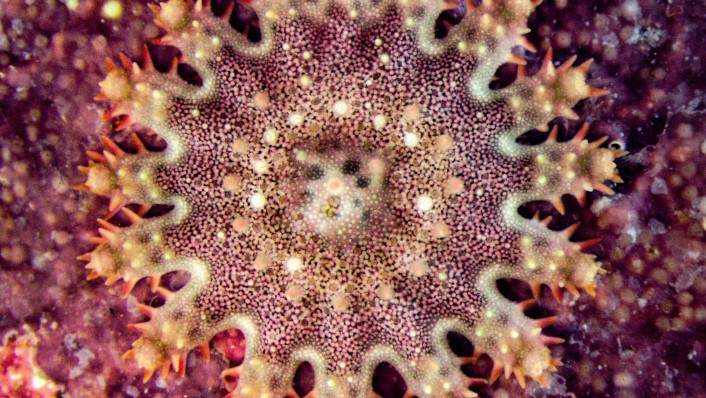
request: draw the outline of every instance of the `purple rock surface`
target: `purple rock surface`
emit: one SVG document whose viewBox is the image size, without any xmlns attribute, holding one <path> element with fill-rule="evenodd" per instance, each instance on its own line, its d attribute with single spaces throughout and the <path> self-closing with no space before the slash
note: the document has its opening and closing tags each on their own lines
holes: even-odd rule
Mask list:
<svg viewBox="0 0 706 398">
<path fill-rule="evenodd" d="M 583 120 L 631 154 L 619 160 L 618 167 L 625 182 L 611 198 L 589 195 L 586 209 L 571 203 L 565 216 L 554 215 L 557 226 L 582 222 L 578 235 L 603 239 L 591 249 L 608 272 L 599 279 L 596 297 L 564 295 L 564 305 L 558 305 L 547 288 L 541 292 L 540 311 L 560 317 L 549 329 L 567 342 L 552 347 L 552 354 L 563 362 L 546 389 L 535 382 L 523 390 L 514 379 L 502 378 L 492 385 L 472 387 L 480 396 L 511 397 L 693 397 L 706 396 L 706 64 L 706 5 L 700 1 L 675 0 L 668 2 L 644 0 L 594 1 L 546 0 L 530 18 L 528 38 L 539 50 L 529 66 L 539 66 L 539 57 L 551 46 L 561 61 L 574 54 L 595 60 L 589 73 L 592 84 L 609 89 L 610 95 L 579 103 L 580 122 L 558 121 L 574 132 Z M 195 352 L 189 354 L 186 378 L 173 374 L 142 383 L 142 373 L 133 362 L 120 358 L 139 335 L 125 326 L 141 319 L 135 305 L 153 298 L 145 281 L 140 282 L 131 296 L 121 300 L 119 286 L 104 287 L 102 280 L 86 281 L 85 263 L 75 259 L 95 246 L 89 240 L 98 226 L 95 220 L 107 209 L 107 200 L 71 188 L 85 180 L 77 167 L 86 163 L 85 151 L 100 149 L 100 137 L 114 127 L 100 119 L 107 105 L 93 100 L 105 75 L 105 57 L 116 60 L 121 52 L 136 60 L 145 42 L 161 34 L 145 1 L 123 0 L 121 17 L 114 18 L 113 1 L 81 0 L 1 0 L 0 5 L 0 335 L 28 326 L 37 337 L 36 365 L 60 387 L 64 397 L 221 397 L 227 392 L 219 374 L 228 364 L 215 350 L 208 362 Z M 392 397 L 398 394 L 395 371 L 382 369 L 375 382 Z M 498 70 L 499 84 L 516 72 L 511 65 Z M 508 285 L 518 297 L 529 294 L 525 285 Z M 482 373 L 482 363 L 473 370 Z"/>
</svg>

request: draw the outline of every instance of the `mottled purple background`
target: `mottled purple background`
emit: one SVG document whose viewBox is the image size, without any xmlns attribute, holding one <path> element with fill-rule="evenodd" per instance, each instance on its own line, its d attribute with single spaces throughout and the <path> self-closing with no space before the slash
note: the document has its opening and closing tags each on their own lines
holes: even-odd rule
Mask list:
<svg viewBox="0 0 706 398">
<path fill-rule="evenodd" d="M 565 218 L 556 217 L 555 227 L 582 220 L 581 236 L 604 238 L 592 249 L 609 272 L 601 278 L 595 299 L 584 295 L 577 301 L 567 294 L 561 306 L 543 290 L 541 310 L 561 318 L 548 332 L 568 340 L 552 350 L 564 363 L 545 390 L 533 383 L 522 393 L 516 382 L 503 379 L 491 387 L 473 388 L 483 396 L 620 397 L 706 397 L 706 272 L 705 268 L 706 188 L 706 93 L 706 7 L 702 0 L 642 0 L 590 1 L 546 0 L 531 17 L 529 38 L 541 51 L 530 61 L 534 65 L 550 45 L 555 49 L 555 60 L 562 61 L 576 53 L 580 60 L 596 58 L 588 77 L 593 86 L 610 89 L 611 95 L 582 102 L 577 109 L 583 120 L 593 123 L 593 135 L 605 134 L 632 153 L 618 162 L 626 182 L 610 200 L 591 195 L 589 203 L 597 217 L 566 200 L 572 210 Z M 189 370 L 185 380 L 173 375 L 144 384 L 134 362 L 119 359 L 138 335 L 124 326 L 141 318 L 135 310 L 136 298 L 119 299 L 119 287 L 105 288 L 100 280 L 86 282 L 84 264 L 74 257 L 93 248 L 87 239 L 97 227 L 95 220 L 106 208 L 106 200 L 70 189 L 84 180 L 76 167 L 86 162 L 85 151 L 99 148 L 99 136 L 112 128 L 99 120 L 105 105 L 92 101 L 105 70 L 104 57 L 116 58 L 121 51 L 136 59 L 143 42 L 160 34 L 144 1 L 124 0 L 123 18 L 112 21 L 101 16 L 102 0 L 79 0 L 77 9 L 69 11 L 61 0 L 0 0 L 0 336 L 27 323 L 41 339 L 38 365 L 72 397 L 218 397 L 225 393 L 218 376 L 225 363 L 216 356 L 208 363 L 195 353 L 189 356 Z M 146 287 L 141 283 L 135 295 L 149 300 Z M 509 284 L 519 297 L 527 293 L 520 284 Z M 513 67 L 502 67 L 499 76 L 514 75 Z M 559 121 L 572 132 L 578 125 Z"/>
</svg>

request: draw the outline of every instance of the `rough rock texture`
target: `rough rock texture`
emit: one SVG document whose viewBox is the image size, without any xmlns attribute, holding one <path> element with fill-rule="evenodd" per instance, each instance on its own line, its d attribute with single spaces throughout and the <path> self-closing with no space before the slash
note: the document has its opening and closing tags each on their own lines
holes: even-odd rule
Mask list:
<svg viewBox="0 0 706 398">
<path fill-rule="evenodd" d="M 573 54 L 597 58 L 591 71 L 592 84 L 611 89 L 610 96 L 580 104 L 577 112 L 592 124 L 597 136 L 608 135 L 632 153 L 618 165 L 627 184 L 619 188 L 617 198 L 588 203 L 599 215 L 597 219 L 568 202 L 566 218 L 554 213 L 557 229 L 579 220 L 592 229 L 577 234 L 604 239 L 592 249 L 610 273 L 600 279 L 597 298 L 564 299 L 570 307 L 558 306 L 547 290 L 540 301 L 547 313 L 560 316 L 552 331 L 568 341 L 553 348 L 553 355 L 564 362 L 546 390 L 533 383 L 523 393 L 515 381 L 502 379 L 491 387 L 474 387 L 481 395 L 530 396 L 638 396 L 657 392 L 662 396 L 696 396 L 704 394 L 704 263 L 703 112 L 703 10 L 696 2 L 673 2 L 667 6 L 652 1 L 578 2 L 547 1 L 531 16 L 529 38 L 542 52 L 551 44 L 558 60 Z M 87 239 L 97 227 L 92 220 L 104 214 L 105 201 L 69 189 L 84 180 L 76 168 L 84 162 L 84 151 L 99 148 L 98 136 L 110 128 L 99 120 L 104 106 L 91 101 L 104 74 L 103 58 L 123 51 L 136 59 L 143 41 L 159 34 L 144 4 L 123 2 L 123 18 L 101 17 L 103 2 L 64 3 L 11 1 L 2 3 L 1 72 L 0 79 L 2 148 L 0 174 L 2 209 L 0 295 L 0 329 L 9 330 L 28 324 L 40 339 L 37 363 L 72 396 L 218 396 L 224 393 L 218 375 L 223 365 L 216 360 L 205 362 L 197 353 L 188 356 L 188 378 L 182 379 L 173 374 L 143 385 L 135 364 L 119 359 L 138 335 L 124 326 L 141 319 L 135 310 L 136 299 L 120 300 L 118 288 L 105 289 L 99 281 L 85 282 L 86 271 L 74 257 L 94 247 Z M 508 289 L 520 299 L 530 297 L 528 287 L 510 284 Z M 134 295 L 144 302 L 151 298 L 145 283 L 138 284 Z M 500 78 L 514 74 L 512 66 L 499 70 Z M 551 213 L 551 207 L 537 205 L 538 209 Z M 174 290 L 184 284 L 174 277 Z M 381 376 L 380 385 L 393 384 Z"/>
</svg>

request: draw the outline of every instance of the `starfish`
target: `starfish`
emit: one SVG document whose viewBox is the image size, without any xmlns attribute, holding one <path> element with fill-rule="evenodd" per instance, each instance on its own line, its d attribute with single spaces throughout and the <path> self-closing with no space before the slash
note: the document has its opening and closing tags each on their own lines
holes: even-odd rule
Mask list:
<svg viewBox="0 0 706 398">
<path fill-rule="evenodd" d="M 526 376 L 546 385 L 546 374 L 560 364 L 546 346 L 562 340 L 540 332 L 557 318 L 531 319 L 523 313 L 535 300 L 515 304 L 503 296 L 495 285 L 500 278 L 515 278 L 529 282 L 536 297 L 542 284 L 549 285 L 559 298 L 563 289 L 593 293 L 600 264 L 582 250 L 596 242 L 571 242 L 576 225 L 560 232 L 547 229 L 548 220 L 522 218 L 517 211 L 521 204 L 545 199 L 563 214 L 562 195 L 571 194 L 582 200 L 587 190 L 613 194 L 608 184 L 621 181 L 613 161 L 624 153 L 586 140 L 587 124 L 569 141 L 558 142 L 556 125 L 540 146 L 520 145 L 515 138 L 533 128 L 546 129 L 554 117 L 578 118 L 571 108 L 584 98 L 607 93 L 584 82 L 590 61 L 574 67 L 575 57 L 555 68 L 549 50 L 538 73 L 528 77 L 523 59 L 511 53 L 514 47 L 537 51 L 525 38 L 527 18 L 539 2 L 515 0 L 456 3 L 412 1 L 309 2 L 255 1 L 217 13 L 204 1 L 170 0 L 153 8 L 158 25 L 167 32 L 156 42 L 177 47 L 181 53 L 165 73 L 156 69 L 146 48 L 141 65 L 123 57 L 120 68 L 109 61 L 99 98 L 113 103 L 104 120 L 115 120 L 118 131 L 137 123 L 166 141 L 166 150 L 153 151 L 135 134 L 131 150 L 104 136 L 105 152 L 91 152 L 84 189 L 111 199 L 107 215 L 102 219 L 94 250 L 79 258 L 88 261 L 89 278 L 106 277 L 108 284 L 124 279 L 123 296 L 145 277 L 167 301 L 162 307 L 137 306 L 150 320 L 129 326 L 143 334 L 125 356 L 136 360 L 148 380 L 156 370 L 186 372 L 186 354 L 199 346 L 207 353 L 210 339 L 222 331 L 239 328 L 248 343 L 243 364 L 224 373 L 239 378 L 231 396 L 281 396 L 292 393 L 291 381 L 298 366 L 307 361 L 315 370 L 317 396 L 370 396 L 372 372 L 381 361 L 391 363 L 406 380 L 409 396 L 473 396 L 468 386 L 479 381 L 462 374 L 460 366 L 488 353 L 494 363 L 491 382 L 504 371 L 524 386 Z M 518 79 L 506 89 L 488 88 L 496 69 L 505 62 L 518 63 Z M 465 359 L 452 354 L 446 335 L 459 332 L 474 344 L 474 356 Z M 190 281 L 175 293 L 159 285 L 162 275 L 175 271 L 189 272 Z M 231 13 L 248 11 L 258 16 L 241 34 L 230 26 Z M 177 74 L 180 63 L 194 68 L 200 84 L 189 84 Z"/>
</svg>

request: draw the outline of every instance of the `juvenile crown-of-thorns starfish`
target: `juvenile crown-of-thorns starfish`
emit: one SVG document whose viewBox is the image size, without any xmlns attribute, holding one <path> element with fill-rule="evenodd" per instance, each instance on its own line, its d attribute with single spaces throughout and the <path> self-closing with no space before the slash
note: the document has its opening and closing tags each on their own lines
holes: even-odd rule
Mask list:
<svg viewBox="0 0 706 398">
<path fill-rule="evenodd" d="M 144 277 L 167 298 L 163 307 L 139 306 L 151 319 L 131 327 L 143 333 L 126 355 L 136 360 L 148 379 L 155 370 L 185 372 L 185 355 L 223 330 L 239 328 L 246 338 L 245 362 L 228 374 L 239 376 L 232 396 L 267 397 L 288 395 L 297 365 L 307 361 L 315 368 L 315 393 L 321 397 L 370 396 L 372 372 L 381 361 L 391 363 L 406 380 L 409 396 L 473 396 L 467 387 L 479 380 L 464 376 L 459 366 L 485 353 L 494 361 L 491 382 L 504 371 L 524 386 L 526 375 L 544 384 L 547 373 L 561 363 L 551 357 L 547 345 L 561 340 L 540 333 L 554 318 L 532 320 L 522 312 L 530 303 L 513 303 L 501 294 L 495 282 L 509 277 L 528 281 L 537 295 L 541 283 L 578 294 L 580 288 L 592 294 L 600 264 L 582 250 L 592 242 L 570 242 L 574 228 L 552 232 L 543 220 L 521 218 L 517 208 L 528 201 L 549 200 L 563 214 L 561 195 L 570 194 L 580 198 L 594 189 L 611 194 L 607 181 L 620 182 L 613 160 L 622 153 L 585 140 L 587 124 L 569 141 L 557 143 L 555 127 L 542 145 L 526 146 L 515 142 L 519 135 L 559 117 L 578 118 L 571 108 L 581 99 L 606 93 L 584 83 L 590 61 L 574 68 L 574 57 L 555 69 L 549 51 L 539 72 L 529 77 L 512 47 L 536 51 L 522 35 L 537 0 L 485 0 L 458 4 L 418 1 L 251 1 L 248 6 L 260 17 L 257 43 L 229 26 L 231 8 L 217 16 L 205 1 L 170 0 L 154 8 L 157 23 L 168 32 L 157 42 L 177 47 L 182 53 L 168 73 L 156 71 L 146 50 L 142 66 L 123 58 L 123 69 L 111 64 L 99 96 L 114 104 L 105 119 L 117 118 L 119 130 L 133 123 L 147 127 L 168 143 L 165 151 L 151 151 L 134 135 L 137 153 L 127 153 L 107 137 L 103 154 L 91 152 L 84 189 L 110 198 L 109 213 L 102 221 L 96 249 L 84 256 L 93 277 L 106 277 L 109 284 L 123 278 L 125 295 Z M 505 89 L 488 89 L 496 69 L 507 61 L 520 64 L 518 80 Z M 463 335 L 475 345 L 473 358 L 459 358 L 451 352 L 446 335 L 452 331 Z M 174 293 L 158 287 L 161 275 L 178 270 L 189 272 L 191 281 Z M 434 33 L 439 16 L 452 7 L 458 18 L 441 40 Z M 187 63 L 201 76 L 201 86 L 187 84 L 176 74 L 176 63 Z M 148 218 L 145 212 L 153 205 L 173 205 L 171 212 Z M 109 221 L 122 216 L 129 225 Z"/>
</svg>

